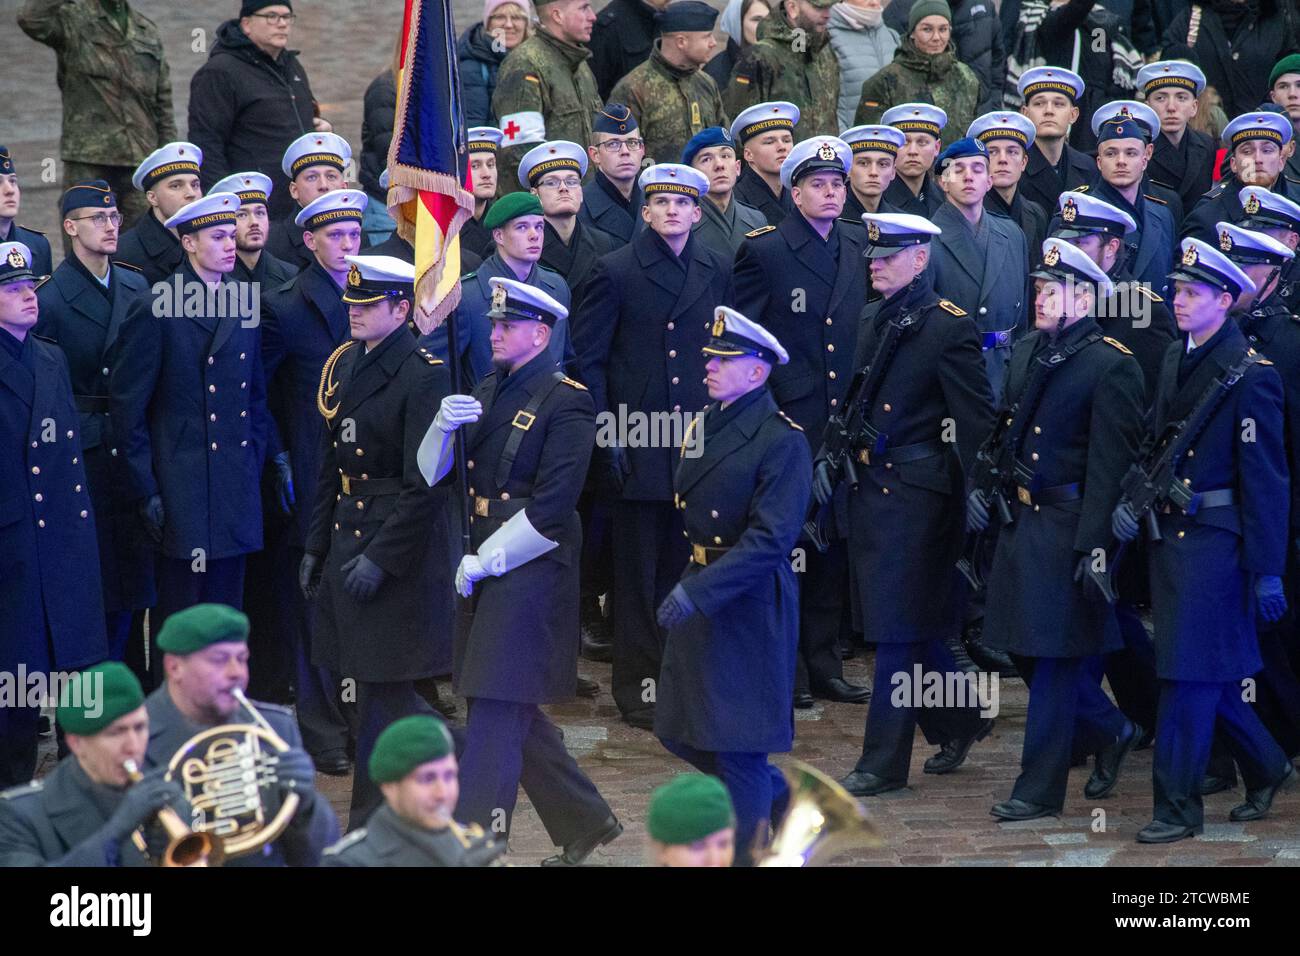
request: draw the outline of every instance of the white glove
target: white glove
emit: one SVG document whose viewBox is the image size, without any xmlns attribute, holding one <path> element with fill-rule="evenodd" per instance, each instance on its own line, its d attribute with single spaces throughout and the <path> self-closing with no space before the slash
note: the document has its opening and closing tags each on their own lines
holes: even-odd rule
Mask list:
<svg viewBox="0 0 1300 956">
<path fill-rule="evenodd" d="M 458 566 L 455 585 L 462 597 L 470 597 L 474 583 L 488 576 L 498 577 L 558 547 L 558 543 L 541 535 L 532 526 L 525 511 L 520 511 L 507 520 L 500 528 L 485 540 L 476 555 L 465 555 Z"/>
<path fill-rule="evenodd" d="M 417 453 L 417 462 L 422 475 L 430 486 L 434 485 L 448 473 L 452 465 L 454 448 L 452 437 L 457 427 L 477 421 L 483 411 L 479 401 L 471 396 L 457 393 L 446 396 L 442 401 L 438 412 L 422 440 Z"/>
<path fill-rule="evenodd" d="M 477 555 L 464 555 L 457 569 L 455 580 L 455 588 L 462 597 L 467 598 L 472 594 L 474 583 L 488 576 L 489 572 L 484 568 Z"/>
</svg>

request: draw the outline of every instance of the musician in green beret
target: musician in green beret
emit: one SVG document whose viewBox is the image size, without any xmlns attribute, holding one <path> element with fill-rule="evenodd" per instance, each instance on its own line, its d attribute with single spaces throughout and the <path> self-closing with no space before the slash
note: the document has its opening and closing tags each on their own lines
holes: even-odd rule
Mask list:
<svg viewBox="0 0 1300 956">
<path fill-rule="evenodd" d="M 679 775 L 653 792 L 647 814 L 647 825 L 649 855 L 654 865 L 672 867 L 730 867 L 734 859 L 736 818 L 730 795 L 719 778 L 698 772 Z"/>
<path fill-rule="evenodd" d="M 149 719 L 140 682 L 124 664 L 108 661 L 73 675 L 62 687 L 55 718 L 64 731 L 70 752 L 46 778 L 0 793 L 0 867 L 57 866 L 98 867 L 149 865 L 151 856 L 137 848 L 130 837 L 143 826 L 150 846 L 158 856 L 166 836 L 154 822 L 158 810 L 169 805 L 187 814 L 180 787 L 164 779 L 160 770 L 133 784 L 126 763 L 143 764 L 149 733 Z"/>
<path fill-rule="evenodd" d="M 380 788 L 384 801 L 371 815 L 366 824 L 323 853 L 322 866 L 394 866 L 455 867 L 491 865 L 506 847 L 491 840 L 478 825 L 460 826 L 453 818 L 459 794 L 459 773 L 451 735 L 443 722 L 431 716 L 420 714 L 399 719 L 388 726 L 377 739 L 369 761 L 369 776 Z"/>
</svg>

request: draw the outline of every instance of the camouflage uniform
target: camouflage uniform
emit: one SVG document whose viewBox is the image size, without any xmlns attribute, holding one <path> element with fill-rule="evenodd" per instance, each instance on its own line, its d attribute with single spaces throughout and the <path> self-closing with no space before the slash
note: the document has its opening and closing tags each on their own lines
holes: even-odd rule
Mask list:
<svg viewBox="0 0 1300 956">
<path fill-rule="evenodd" d="M 501 64 L 492 101 L 492 114 L 500 118 L 509 143 L 511 135 L 507 118 L 511 114 L 528 111 L 541 112 L 546 124 L 545 141 L 566 140 L 585 147 L 591 143 L 593 115 L 603 106 L 589 62 L 591 54 L 587 47 L 566 44 L 540 29 L 510 52 Z M 522 189 L 515 174 L 522 156 L 537 142 L 504 147 L 498 160 L 500 191 L 502 195 Z"/>
<path fill-rule="evenodd" d="M 28 0 L 18 15 L 18 24 L 28 36 L 52 48 L 57 54 L 57 80 L 63 95 L 61 154 L 64 166 L 64 185 L 96 178 L 106 179 L 118 195 L 124 217 L 132 220 L 143 210 L 144 198 L 131 187 L 130 176 L 137 164 L 158 147 L 177 139 L 169 71 L 157 25 L 121 0 L 114 15 L 98 0 Z"/>
<path fill-rule="evenodd" d="M 854 121 L 854 125 L 879 124 L 884 111 L 901 104 L 920 102 L 929 103 L 942 108 L 948 117 L 940 138 L 945 147 L 964 136 L 967 129 L 979 113 L 980 84 L 975 72 L 958 60 L 952 42 L 943 54 L 930 55 L 919 52 L 909 37 L 903 39 L 893 61 L 864 82 Z"/>
<path fill-rule="evenodd" d="M 611 94 L 611 102 L 626 103 L 635 117 L 645 143 L 645 157 L 657 163 L 678 163 L 687 142 L 702 129 L 714 126 L 729 127 L 729 120 L 724 111 L 720 94 L 713 79 L 701 69 L 683 70 L 671 64 L 662 56 L 657 39 L 649 59 L 637 66 L 616 84 Z"/>
<path fill-rule="evenodd" d="M 838 135 L 837 107 L 839 86 L 839 66 L 827 33 L 809 34 L 796 30 L 787 21 L 779 4 L 758 26 L 758 41 L 746 49 L 733 71 L 732 78 L 722 98 L 724 107 L 733 118 L 748 107 L 764 102 L 787 101 L 796 104 L 801 112 L 801 119 L 794 132 L 796 142 L 815 135 Z M 828 6 L 832 4 L 816 0 L 815 6 Z"/>
</svg>

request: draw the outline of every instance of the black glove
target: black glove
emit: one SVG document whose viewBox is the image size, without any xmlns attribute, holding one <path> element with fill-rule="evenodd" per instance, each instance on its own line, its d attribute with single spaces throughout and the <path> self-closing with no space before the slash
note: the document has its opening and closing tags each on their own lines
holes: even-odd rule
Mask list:
<svg viewBox="0 0 1300 956">
<path fill-rule="evenodd" d="M 814 498 L 818 504 L 824 506 L 831 500 L 834 494 L 834 486 L 831 476 L 831 467 L 829 461 L 824 459 L 816 462 L 814 468 L 812 487 Z"/>
<path fill-rule="evenodd" d="M 1275 575 L 1258 575 L 1255 584 L 1255 592 L 1259 616 L 1268 623 L 1274 623 L 1281 619 L 1287 610 L 1287 603 L 1284 593 L 1282 579 Z"/>
<path fill-rule="evenodd" d="M 168 805 L 183 805 L 185 799 L 179 784 L 163 779 L 167 771 L 167 766 L 160 766 L 148 772 L 137 782 L 130 784 L 124 792 L 121 800 L 102 829 L 104 835 L 115 842 L 126 839 L 134 830 L 153 819 L 159 809 Z"/>
<path fill-rule="evenodd" d="M 275 774 L 278 785 L 283 792 L 304 792 L 312 790 L 315 784 L 315 768 L 311 758 L 304 750 L 291 749 L 277 755 Z"/>
<path fill-rule="evenodd" d="M 314 598 L 317 592 L 321 578 L 321 559 L 316 555 L 308 553 L 302 558 L 298 572 L 298 583 L 303 596 L 309 600 Z"/>
<path fill-rule="evenodd" d="M 1088 573 L 1092 562 L 1094 558 L 1089 555 L 1082 555 L 1077 562 L 1074 577 L 1074 582 L 1080 585 L 1086 598 L 1106 602 L 1106 597 L 1100 586 L 1094 577 Z"/>
<path fill-rule="evenodd" d="M 597 490 L 607 496 L 616 498 L 620 496 L 627 476 L 626 467 L 626 454 L 620 446 L 611 446 L 603 450 L 602 460 L 603 465 L 598 476 Z"/>
<path fill-rule="evenodd" d="M 982 491 L 976 489 L 970 493 L 967 500 L 966 521 L 968 532 L 982 532 L 987 529 L 989 522 L 988 504 Z"/>
<path fill-rule="evenodd" d="M 1118 541 L 1127 543 L 1137 538 L 1140 530 L 1137 518 L 1130 503 L 1126 501 L 1121 501 L 1114 510 L 1112 517 L 1112 533 Z"/>
<path fill-rule="evenodd" d="M 162 499 L 159 494 L 155 494 L 140 502 L 138 510 L 146 531 L 155 544 L 161 544 L 163 539 L 163 532 L 165 517 Z"/>
<path fill-rule="evenodd" d="M 364 603 L 370 601 L 378 590 L 384 579 L 385 573 L 380 567 L 364 555 L 358 555 L 342 565 L 340 571 L 346 576 L 344 580 L 344 591 L 358 603 Z"/>
<path fill-rule="evenodd" d="M 658 608 L 657 617 L 658 624 L 665 629 L 670 629 L 680 626 L 696 613 L 696 608 L 685 591 L 681 584 L 677 584 Z"/>
<path fill-rule="evenodd" d="M 280 510 L 286 516 L 292 514 L 296 499 L 293 475 L 289 451 L 282 451 L 274 457 L 273 462 L 276 470 L 275 485 Z"/>
</svg>

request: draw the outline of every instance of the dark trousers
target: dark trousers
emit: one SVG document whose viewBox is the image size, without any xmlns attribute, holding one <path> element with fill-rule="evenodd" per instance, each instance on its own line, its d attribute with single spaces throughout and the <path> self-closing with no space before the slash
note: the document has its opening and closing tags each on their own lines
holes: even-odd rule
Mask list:
<svg viewBox="0 0 1300 956">
<path fill-rule="evenodd" d="M 681 514 L 671 501 L 617 501 L 611 505 L 611 530 L 613 546 L 613 643 L 612 694 L 621 714 L 653 710 L 654 693 L 658 683 L 664 640 L 656 619 L 658 606 L 679 580 L 691 556 Z"/>
<path fill-rule="evenodd" d="M 1115 613 L 1124 647 L 1120 650 L 1104 655 L 1099 662 L 1094 658 L 1091 666 L 1099 673 L 1103 669 L 1119 708 L 1129 719 L 1147 729 L 1154 728 L 1157 715 L 1157 700 L 1159 693 L 1156 671 L 1154 645 L 1133 605 L 1121 599 L 1115 606 Z"/>
<path fill-rule="evenodd" d="M 108 659 L 114 661 L 125 661 L 131 635 L 135 612 L 128 610 L 112 612 L 106 613 L 106 628 L 108 647 Z"/>
<path fill-rule="evenodd" d="M 564 847 L 601 829 L 613 812 L 564 746 L 562 733 L 535 704 L 478 698 L 470 699 L 463 755 L 460 762 L 460 797 L 456 819 L 479 824 L 495 836 L 507 836 L 521 784 L 533 804 L 554 845 Z"/>
<path fill-rule="evenodd" d="M 1036 658 L 1033 663 L 1029 702 L 1022 753 L 1021 772 L 1013 788 L 1012 797 L 1059 810 L 1063 807 L 1071 762 L 1072 735 L 1074 746 L 1086 748 L 1083 752 L 1095 752 L 1118 738 L 1125 728 L 1126 719 L 1101 689 L 1089 658 Z M 1062 728 L 1074 728 L 1073 735 L 1062 732 Z"/>
<path fill-rule="evenodd" d="M 370 756 L 379 735 L 390 724 L 398 719 L 418 713 L 433 714 L 433 709 L 417 691 L 412 681 L 375 683 L 357 682 L 358 723 L 355 766 L 349 818 L 349 831 L 363 825 L 382 800 L 379 788 L 369 777 L 368 767 Z"/>
<path fill-rule="evenodd" d="M 1263 668 L 1256 676 L 1255 711 L 1269 733 L 1289 757 L 1300 752 L 1300 683 L 1289 659 L 1286 644 L 1287 630 L 1275 627 L 1261 627 L 1257 633 Z M 1207 771 L 1211 775 L 1224 778 L 1236 785 L 1237 773 L 1227 736 L 1223 728 L 1217 726 Z"/>
<path fill-rule="evenodd" d="M 924 672 L 935 672 L 942 676 L 959 672 L 950 650 L 939 640 L 903 644 L 887 643 L 877 644 L 872 696 L 866 719 L 863 751 L 854 769 L 875 774 L 889 781 L 907 782 L 915 730 L 919 723 L 928 743 L 941 746 L 951 740 L 973 735 L 981 722 L 978 706 L 954 707 L 923 707 L 914 705 L 923 688 L 912 686 L 912 692 L 902 704 L 896 706 L 893 701 L 896 691 L 893 674 L 907 675 L 907 682 L 898 686 L 902 690 L 914 684 L 914 665 L 921 664 Z"/>
<path fill-rule="evenodd" d="M 1199 788 L 1207 766 L 1216 720 L 1224 732 L 1228 748 L 1240 768 L 1248 790 L 1267 786 L 1277 781 L 1290 762 L 1248 704 L 1243 701 L 1241 682 L 1195 682 L 1162 680 L 1153 761 L 1154 820 L 1177 825 L 1199 828 L 1203 823 L 1203 802 Z"/>
<path fill-rule="evenodd" d="M 611 503 L 587 491 L 580 496 L 577 509 L 582 523 L 583 533 L 582 550 L 580 560 L 580 606 L 583 617 L 595 614 L 599 609 L 599 595 L 611 594 L 610 600 L 612 604 L 612 576 L 613 557 L 610 513 Z M 612 606 L 609 610 L 612 616 Z"/>
<path fill-rule="evenodd" d="M 284 612 L 284 632 L 290 644 L 295 692 L 295 710 L 305 749 L 312 755 L 324 755 L 347 750 L 349 726 L 342 705 L 340 692 L 341 676 L 327 668 L 313 665 L 311 659 L 312 625 L 315 610 L 308 604 L 295 582 L 286 582 L 282 597 Z M 303 551 L 290 546 L 288 564 L 295 570 L 301 562 Z"/>
<path fill-rule="evenodd" d="M 245 561 L 245 555 L 206 561 L 205 570 L 198 572 L 192 570 L 192 560 L 158 557 L 156 565 L 158 603 L 151 616 L 150 637 L 150 669 L 156 681 L 162 681 L 162 656 L 157 647 L 157 636 L 169 615 L 199 603 L 221 603 L 242 610 Z"/>
<path fill-rule="evenodd" d="M 684 743 L 660 738 L 665 748 L 703 773 L 715 775 L 722 780 L 731 797 L 736 816 L 734 866 L 752 865 L 754 853 L 766 845 L 768 824 L 776 825 L 784 814 L 790 795 L 788 784 L 780 771 L 770 764 L 767 753 L 700 751 Z"/>
<path fill-rule="evenodd" d="M 21 706 L 0 707 L 0 790 L 29 783 L 34 778 L 38 755 L 40 708 Z"/>
<path fill-rule="evenodd" d="M 843 668 L 840 647 L 842 639 L 847 642 L 851 633 L 848 618 L 849 571 L 847 541 L 835 538 L 824 555 L 808 542 L 801 540 L 799 546 L 805 549 L 806 563 L 804 572 L 800 576 L 800 629 L 796 676 L 796 691 L 822 690 L 831 678 L 843 678 Z"/>
</svg>

